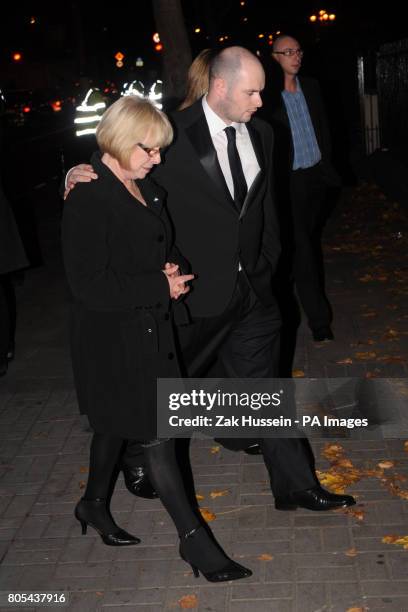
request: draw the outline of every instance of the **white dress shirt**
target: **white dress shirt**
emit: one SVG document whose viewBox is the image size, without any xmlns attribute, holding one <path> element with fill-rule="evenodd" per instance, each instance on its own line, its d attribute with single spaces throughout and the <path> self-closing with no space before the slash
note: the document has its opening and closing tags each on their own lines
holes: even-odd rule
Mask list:
<svg viewBox="0 0 408 612">
<path fill-rule="evenodd" d="M 228 126 L 210 107 L 207 102 L 206 95 L 202 100 L 203 110 L 206 118 L 210 133 L 224 177 L 232 198 L 234 198 L 234 186 L 228 158 L 227 147 L 227 136 L 224 130 Z M 252 144 L 248 130 L 245 123 L 238 123 L 234 122 L 229 124 L 236 129 L 236 143 L 242 166 L 245 179 L 249 190 L 254 180 L 260 169 Z"/>
</svg>

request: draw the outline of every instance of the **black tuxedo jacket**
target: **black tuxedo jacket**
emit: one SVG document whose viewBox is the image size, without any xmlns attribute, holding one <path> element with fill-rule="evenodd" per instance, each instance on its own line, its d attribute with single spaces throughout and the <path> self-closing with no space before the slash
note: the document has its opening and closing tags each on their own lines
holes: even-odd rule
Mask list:
<svg viewBox="0 0 408 612">
<path fill-rule="evenodd" d="M 168 209 L 174 225 L 176 242 L 196 277 L 192 290 L 186 300 L 192 315 L 196 317 L 216 316 L 224 311 L 230 300 L 235 286 L 239 261 L 257 297 L 266 305 L 273 303 L 272 279 L 280 252 L 278 229 L 272 192 L 272 166 L 273 132 L 271 126 L 254 117 L 247 126 L 260 167 L 260 171 L 249 190 L 241 211 L 237 210 L 229 192 L 219 164 L 202 107 L 202 101 L 198 100 L 194 105 L 176 113 L 172 117 L 175 130 L 175 138 L 165 155 L 164 163 L 155 170 L 155 176 L 168 192 Z"/>
<path fill-rule="evenodd" d="M 339 186 L 341 181 L 330 160 L 331 156 L 331 142 L 329 126 L 319 84 L 315 79 L 304 77 L 298 77 L 307 105 L 321 154 L 321 174 L 328 186 Z M 274 161 L 274 165 L 278 188 L 286 175 L 288 179 L 293 166 L 294 150 L 288 115 L 280 90 L 267 94 L 264 106 L 263 116 L 269 119 L 274 129 L 276 143 L 275 147 L 276 153 Z"/>
</svg>

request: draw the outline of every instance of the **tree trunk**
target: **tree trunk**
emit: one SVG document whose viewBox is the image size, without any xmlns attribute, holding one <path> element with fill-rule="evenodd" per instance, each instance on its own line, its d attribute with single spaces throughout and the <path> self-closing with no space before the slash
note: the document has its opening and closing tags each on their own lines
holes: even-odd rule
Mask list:
<svg viewBox="0 0 408 612">
<path fill-rule="evenodd" d="M 192 60 L 191 49 L 186 29 L 180 0 L 153 0 L 153 8 L 157 30 L 164 48 L 162 53 L 163 69 L 164 94 L 165 98 L 168 102 L 167 107 L 169 106 L 169 101 L 181 100 L 184 95 L 186 82 L 187 72 Z"/>
</svg>

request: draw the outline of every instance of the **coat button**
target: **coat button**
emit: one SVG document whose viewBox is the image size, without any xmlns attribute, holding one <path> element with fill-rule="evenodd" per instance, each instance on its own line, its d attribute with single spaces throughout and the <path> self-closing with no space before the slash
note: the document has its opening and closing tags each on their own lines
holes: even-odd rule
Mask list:
<svg viewBox="0 0 408 612">
<path fill-rule="evenodd" d="M 169 320 L 170 316 L 169 313 L 165 313 L 164 318 L 164 320 L 167 320 L 165 321 Z"/>
<path fill-rule="evenodd" d="M 169 354 L 168 352 L 168 359 L 170 360 L 174 359 L 174 353 L 170 352 Z"/>
<path fill-rule="evenodd" d="M 162 234 L 161 233 L 158 237 L 158 242 L 163 242 L 164 240 L 164 235 Z"/>
</svg>

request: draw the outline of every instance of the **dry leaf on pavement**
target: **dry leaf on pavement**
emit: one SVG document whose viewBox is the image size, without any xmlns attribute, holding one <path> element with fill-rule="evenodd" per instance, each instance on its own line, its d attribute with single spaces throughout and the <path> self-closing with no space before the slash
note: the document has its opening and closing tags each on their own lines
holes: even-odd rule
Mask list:
<svg viewBox="0 0 408 612">
<path fill-rule="evenodd" d="M 264 553 L 259 556 L 258 555 L 258 560 L 265 561 L 271 561 L 273 558 L 273 556 L 269 554 L 265 553 Z"/>
<path fill-rule="evenodd" d="M 389 469 L 394 467 L 395 465 L 396 464 L 392 461 L 385 460 L 380 462 L 376 465 L 382 469 Z"/>
<path fill-rule="evenodd" d="M 210 492 L 210 497 L 213 499 L 227 495 L 229 492 L 229 490 L 223 490 L 217 491 L 218 490 Z"/>
<path fill-rule="evenodd" d="M 206 522 L 210 522 L 216 519 L 216 515 L 208 509 L 206 508 L 200 508 L 200 512 L 202 516 Z"/>
<path fill-rule="evenodd" d="M 198 607 L 198 599 L 196 595 L 194 594 L 189 594 L 191 595 L 186 595 L 182 597 L 178 600 L 179 606 L 182 609 L 193 609 Z"/>
</svg>

